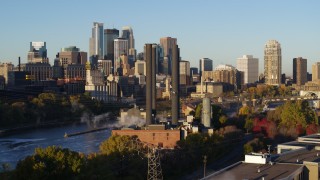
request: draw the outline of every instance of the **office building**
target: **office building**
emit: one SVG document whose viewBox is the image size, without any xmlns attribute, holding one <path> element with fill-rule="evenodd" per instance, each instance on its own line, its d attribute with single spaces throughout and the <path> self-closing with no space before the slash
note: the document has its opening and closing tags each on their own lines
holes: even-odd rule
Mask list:
<svg viewBox="0 0 320 180">
<path fill-rule="evenodd" d="M 186 86 L 190 85 L 190 79 L 191 81 L 190 74 L 190 62 L 188 61 L 183 60 L 181 61 L 180 62 L 180 85 L 186 85 Z"/>
<path fill-rule="evenodd" d="M 53 71 L 51 65 L 47 63 L 27 63 L 25 69 L 25 71 L 29 72 L 30 74 L 31 81 L 36 82 L 47 80 L 51 79 L 53 76 Z"/>
<path fill-rule="evenodd" d="M 114 60 L 114 40 L 119 37 L 119 30 L 117 29 L 105 29 L 104 32 L 104 59 L 109 60 Z"/>
<path fill-rule="evenodd" d="M 259 68 L 258 63 L 258 58 L 255 58 L 251 55 L 244 55 L 240 58 L 237 58 L 237 70 L 243 72 L 244 84 L 253 83 L 254 83 L 258 81 L 258 73 Z"/>
<path fill-rule="evenodd" d="M 160 73 L 169 74 L 171 75 L 172 69 L 171 71 L 172 65 L 172 61 L 173 49 L 177 43 L 177 39 L 175 38 L 167 37 L 164 37 L 160 38 L 160 44 L 163 49 L 163 55 L 164 61 L 163 59 L 162 66 L 163 72 Z"/>
<path fill-rule="evenodd" d="M 161 72 L 162 65 L 160 64 L 163 62 L 164 58 L 164 54 L 162 46 L 159 44 L 153 44 L 153 47 L 156 48 L 156 54 L 157 58 L 156 59 L 156 73 L 158 74 L 160 73 L 165 74 Z"/>
<path fill-rule="evenodd" d="M 68 46 L 70 47 L 62 48 L 59 54 L 60 64 L 62 65 L 77 64 L 81 64 L 85 65 L 87 61 L 87 52 L 84 52 L 80 51 L 80 49 L 75 46 Z"/>
<path fill-rule="evenodd" d="M 320 62 L 316 62 L 316 63 L 312 65 L 312 81 L 319 81 L 320 79 Z"/>
<path fill-rule="evenodd" d="M 107 75 L 112 74 L 112 60 L 98 60 L 98 70 L 102 72 L 104 76 L 109 76 Z"/>
<path fill-rule="evenodd" d="M 124 76 L 128 76 L 130 73 L 130 66 L 129 62 L 128 57 L 127 55 L 121 55 L 120 57 L 121 61 L 121 65 L 122 75 Z"/>
<path fill-rule="evenodd" d="M 138 75 L 144 75 L 145 77 L 146 73 L 146 62 L 143 60 L 137 60 L 135 63 L 135 73 L 136 77 Z"/>
<path fill-rule="evenodd" d="M 0 76 L 3 76 L 5 80 L 5 84 L 8 84 L 9 74 L 9 72 L 13 71 L 14 67 L 14 66 L 11 62 L 9 63 L 1 63 L 0 66 Z"/>
<path fill-rule="evenodd" d="M 27 56 L 28 63 L 49 63 L 49 58 L 48 60 L 47 55 L 46 42 L 30 42 L 30 49 L 28 53 L 28 58 Z"/>
<path fill-rule="evenodd" d="M 293 83 L 300 86 L 300 85 L 304 85 L 307 81 L 307 59 L 303 59 L 302 57 L 298 57 L 293 59 Z"/>
<path fill-rule="evenodd" d="M 64 75 L 65 79 L 71 79 L 84 80 L 86 77 L 86 72 L 85 65 L 83 64 L 69 64 L 71 65 L 67 65 L 65 69 L 66 69 Z"/>
<path fill-rule="evenodd" d="M 197 74 L 198 74 L 198 68 L 194 67 L 192 67 L 191 66 L 190 71 L 191 76 Z"/>
<path fill-rule="evenodd" d="M 202 72 L 205 71 L 212 71 L 213 69 L 213 60 L 212 60 L 208 58 L 203 58 L 199 60 L 199 72 L 200 76 L 202 76 Z"/>
<path fill-rule="evenodd" d="M 230 84 L 235 86 L 236 90 L 241 84 L 241 77 L 239 71 L 234 67 L 230 65 L 226 64 L 227 65 L 218 65 L 215 69 L 214 71 L 204 71 L 203 74 L 203 81 L 223 82 L 226 83 Z"/>
<path fill-rule="evenodd" d="M 118 63 L 122 60 L 119 59 L 121 55 L 128 55 L 128 50 L 129 52 L 128 45 L 128 40 L 126 39 L 120 38 L 118 38 L 114 40 L 114 71 L 116 74 L 119 67 L 120 69 L 120 64 Z"/>
<path fill-rule="evenodd" d="M 97 57 L 93 59 L 103 59 L 104 53 L 104 39 L 103 35 L 104 35 L 103 23 L 94 22 L 93 25 L 92 31 L 92 35 L 90 39 L 89 40 L 89 55 L 91 62 L 93 58 L 93 57 Z M 92 65 L 92 62 L 91 63 Z"/>
<path fill-rule="evenodd" d="M 279 86 L 281 83 L 282 65 L 282 61 L 281 48 L 280 43 L 275 40 L 270 40 L 266 43 L 264 51 L 264 70 L 265 80 L 265 84 Z"/>
<path fill-rule="evenodd" d="M 100 70 L 92 70 L 91 67 L 90 62 L 86 62 L 86 80 L 85 91 L 90 93 L 90 96 L 94 99 L 100 100 L 106 102 L 106 103 L 115 101 L 117 100 L 118 92 L 118 86 L 116 82 L 114 81 L 104 81 L 104 77 Z"/>
<path fill-rule="evenodd" d="M 136 59 L 136 55 L 135 42 L 132 28 L 130 26 L 126 26 L 122 28 L 122 31 L 121 38 L 128 40 L 128 53 L 126 54 L 128 57 L 128 63 L 131 65 L 129 66 L 133 66 Z"/>
<path fill-rule="evenodd" d="M 134 49 L 135 47 L 135 43 L 134 39 L 133 32 L 132 28 L 130 26 L 126 26 L 122 28 L 122 31 L 121 38 L 129 40 L 128 41 L 128 49 Z"/>
</svg>

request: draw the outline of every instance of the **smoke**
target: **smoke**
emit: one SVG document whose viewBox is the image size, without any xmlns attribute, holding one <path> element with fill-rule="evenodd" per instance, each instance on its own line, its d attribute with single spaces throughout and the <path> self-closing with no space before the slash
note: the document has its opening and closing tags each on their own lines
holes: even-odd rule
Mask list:
<svg viewBox="0 0 320 180">
<path fill-rule="evenodd" d="M 145 125 L 146 121 L 145 119 L 135 116 L 124 116 L 126 117 L 118 118 L 118 123 L 115 124 L 116 127 L 126 127 L 137 126 L 141 127 Z"/>
<path fill-rule="evenodd" d="M 81 118 L 81 123 L 86 123 L 88 127 L 92 128 L 105 127 L 115 128 L 130 127 L 137 127 L 137 126 L 141 127 L 145 125 L 146 121 L 145 119 L 135 116 L 129 116 L 119 117 L 115 119 L 112 119 L 111 117 L 111 113 L 106 113 L 99 115 L 97 115 L 95 116 L 86 112 L 84 112 Z"/>
<path fill-rule="evenodd" d="M 110 113 L 106 113 L 99 115 L 93 116 L 93 115 L 86 112 L 84 112 L 81 118 L 81 123 L 86 123 L 88 127 L 93 128 L 102 127 L 106 127 L 111 124 L 114 123 L 110 121 Z"/>
</svg>

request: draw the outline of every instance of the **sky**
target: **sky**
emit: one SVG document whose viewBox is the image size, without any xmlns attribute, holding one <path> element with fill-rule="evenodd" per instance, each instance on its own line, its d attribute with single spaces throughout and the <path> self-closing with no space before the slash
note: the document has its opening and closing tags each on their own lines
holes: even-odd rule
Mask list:
<svg viewBox="0 0 320 180">
<path fill-rule="evenodd" d="M 49 1 L 39 0 L 8 0 L 0 2 L 0 62 L 11 62 L 17 65 L 18 57 L 21 56 L 22 62 L 27 62 L 27 54 L 30 41 L 47 41 L 48 56 L 52 65 L 55 54 L 59 52 L 61 48 L 69 46 L 77 46 L 83 51 L 88 52 L 92 26 L 94 21 L 104 23 L 104 28 L 116 28 L 121 30 L 123 26 L 131 26 L 133 30 L 137 52 L 142 52 L 145 43 L 160 43 L 160 38 L 169 36 L 177 38 L 181 56 L 183 60 L 190 61 L 191 66 L 198 67 L 200 58 L 206 57 L 212 59 L 214 67 L 220 64 L 230 64 L 236 67 L 236 59 L 245 54 L 250 54 L 259 59 L 259 72 L 263 74 L 263 66 L 264 46 L 268 40 L 275 39 L 281 44 L 282 52 L 282 72 L 292 76 L 292 58 L 301 57 L 308 59 L 308 71 L 311 72 L 311 65 L 320 60 L 320 19 L 320 0 L 270 0 L 266 1 L 248 0 L 122 0 L 53 0 Z"/>
</svg>

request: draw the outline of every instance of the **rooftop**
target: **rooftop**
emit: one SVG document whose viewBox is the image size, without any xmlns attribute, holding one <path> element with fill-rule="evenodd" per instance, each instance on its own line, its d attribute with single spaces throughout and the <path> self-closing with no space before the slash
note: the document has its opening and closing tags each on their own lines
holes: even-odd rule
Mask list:
<svg viewBox="0 0 320 180">
<path fill-rule="evenodd" d="M 248 163 L 244 163 L 242 162 L 228 170 L 222 172 L 215 176 L 208 176 L 203 179 L 213 179 L 218 180 L 233 179 L 237 179 L 241 180 L 246 179 L 262 179 L 263 177 L 266 179 L 280 179 L 285 178 L 293 174 L 297 171 L 302 171 L 303 167 L 302 165 L 290 164 L 273 164 L 275 165 L 267 164 L 263 165 Z"/>
</svg>

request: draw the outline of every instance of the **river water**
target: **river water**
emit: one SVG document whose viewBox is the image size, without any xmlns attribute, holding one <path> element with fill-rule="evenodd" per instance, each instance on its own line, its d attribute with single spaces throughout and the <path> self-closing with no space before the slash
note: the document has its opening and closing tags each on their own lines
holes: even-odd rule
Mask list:
<svg viewBox="0 0 320 180">
<path fill-rule="evenodd" d="M 100 143 L 107 139 L 111 134 L 111 129 L 103 130 L 66 138 L 64 138 L 64 134 L 68 132 L 68 134 L 91 129 L 85 124 L 77 124 L 75 125 L 65 125 L 60 127 L 42 128 L 32 130 L 28 131 L 24 131 L 18 134 L 2 137 L 0 139 L 0 165 L 4 163 L 9 163 L 11 168 L 14 168 L 19 160 L 25 158 L 25 157 L 34 153 L 35 148 L 40 147 L 44 148 L 45 147 L 54 145 L 56 146 L 60 146 L 63 148 L 68 148 L 73 151 L 82 152 L 86 154 L 99 151 L 99 147 Z"/>
</svg>

